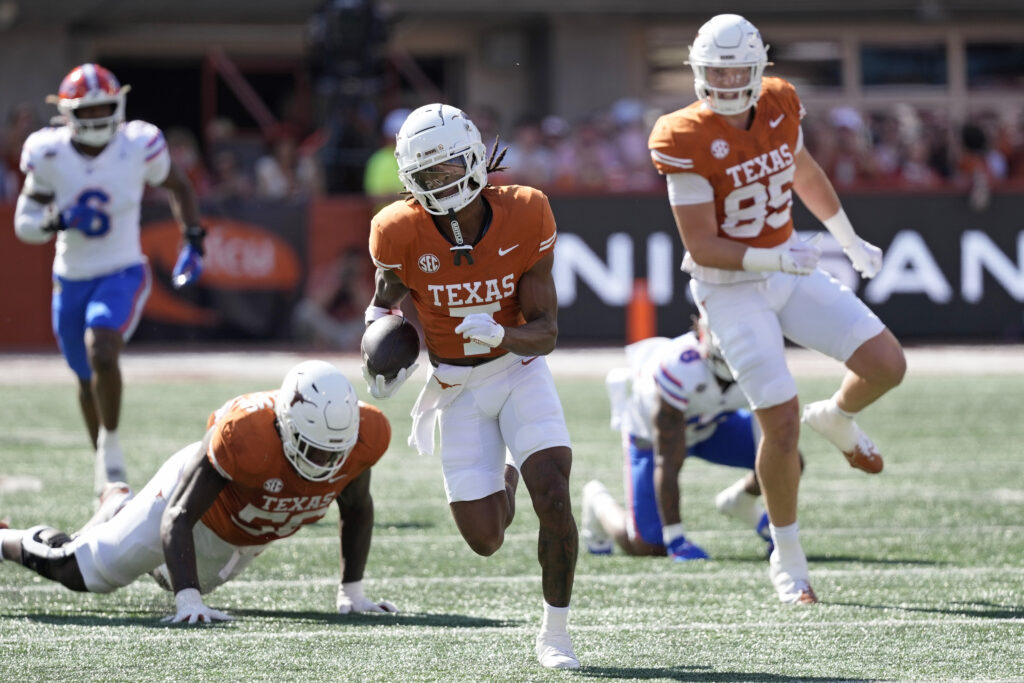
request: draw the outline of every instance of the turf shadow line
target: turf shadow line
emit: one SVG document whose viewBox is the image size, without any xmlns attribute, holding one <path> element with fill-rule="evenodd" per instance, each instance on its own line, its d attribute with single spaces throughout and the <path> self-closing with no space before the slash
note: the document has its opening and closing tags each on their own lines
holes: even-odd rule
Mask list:
<svg viewBox="0 0 1024 683">
<path fill-rule="evenodd" d="M 454 614 L 412 613 L 357 613 L 344 615 L 328 612 L 250 609 L 233 609 L 228 612 L 237 618 L 248 617 L 355 626 L 378 626 L 384 624 L 393 624 L 397 626 L 440 627 L 449 628 L 518 628 L 525 623 L 517 620 L 502 620 Z"/>
<path fill-rule="evenodd" d="M 892 565 L 931 566 L 936 567 L 949 565 L 947 563 L 930 560 L 895 558 L 867 558 L 862 556 L 829 554 L 831 555 L 808 555 L 806 560 L 810 563 L 820 564 L 835 563 L 848 563 L 874 565 Z"/>
<path fill-rule="evenodd" d="M 827 601 L 827 604 L 840 606 L 857 607 L 868 609 L 952 615 L 957 615 L 969 618 L 1006 620 L 1011 619 L 1024 619 L 1024 606 L 1010 605 L 1000 605 L 988 602 L 951 603 L 951 605 L 976 605 L 980 607 L 948 608 L 910 607 L 903 605 L 871 604 L 845 602 Z M 987 607 L 996 609 L 985 609 Z"/>
<path fill-rule="evenodd" d="M 578 676 L 602 679 L 696 681 L 721 681 L 766 683 L 798 681 L 835 683 L 839 682 L 862 683 L 871 679 L 839 679 L 832 677 L 798 677 L 757 672 L 720 671 L 706 666 L 683 666 L 656 668 L 592 667 L 585 666 L 577 674 Z"/>
</svg>

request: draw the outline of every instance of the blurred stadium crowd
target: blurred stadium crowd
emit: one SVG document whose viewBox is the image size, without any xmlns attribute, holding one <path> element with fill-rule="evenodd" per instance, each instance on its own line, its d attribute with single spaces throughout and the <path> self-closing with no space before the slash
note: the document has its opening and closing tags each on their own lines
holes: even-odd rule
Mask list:
<svg viewBox="0 0 1024 683">
<path fill-rule="evenodd" d="M 961 122 L 952 121 L 940 110 L 893 104 L 888 109 L 864 112 L 848 107 L 809 111 L 804 121 L 805 143 L 838 188 L 895 191 L 937 190 L 963 192 L 975 208 L 985 208 L 992 188 L 1024 188 L 1024 107 L 982 111 Z M 468 110 L 487 142 L 498 137 L 508 148 L 505 173 L 494 182 L 528 184 L 552 193 L 641 193 L 661 191 L 662 184 L 649 160 L 646 136 L 660 112 L 635 99 L 621 99 L 608 108 L 571 122 L 557 115 L 540 114 L 506 122 L 493 107 L 479 106 Z M 322 196 L 328 187 L 322 153 L 328 133 L 285 123 L 260 138 L 240 131 L 232 121 L 222 118 L 212 121 L 200 139 L 188 128 L 170 127 L 165 132 L 173 160 L 187 171 L 201 199 L 228 200 L 254 197 L 281 199 Z M 46 124 L 41 105 L 23 103 L 9 109 L 0 134 L 0 201 L 16 199 L 23 179 L 17 164 L 26 135 Z M 367 176 L 366 194 L 384 195 L 402 190 L 391 170 L 377 171 L 377 184 Z M 395 110 L 378 124 L 381 136 L 376 143 L 387 157 L 389 144 L 406 110 Z M 380 178 L 393 177 L 391 188 L 381 187 Z"/>
</svg>

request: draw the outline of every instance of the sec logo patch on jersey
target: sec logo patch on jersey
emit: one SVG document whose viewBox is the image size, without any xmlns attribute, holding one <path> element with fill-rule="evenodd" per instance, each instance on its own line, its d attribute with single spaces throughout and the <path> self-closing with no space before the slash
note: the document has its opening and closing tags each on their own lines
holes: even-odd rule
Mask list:
<svg viewBox="0 0 1024 683">
<path fill-rule="evenodd" d="M 713 157 L 717 159 L 722 159 L 729 155 L 730 149 L 728 142 L 723 139 L 716 139 L 711 144 L 710 150 Z"/>
<path fill-rule="evenodd" d="M 420 256 L 417 263 L 421 271 L 428 274 L 436 272 L 439 268 L 440 264 L 439 258 L 435 255 L 431 253 L 427 253 Z"/>
</svg>

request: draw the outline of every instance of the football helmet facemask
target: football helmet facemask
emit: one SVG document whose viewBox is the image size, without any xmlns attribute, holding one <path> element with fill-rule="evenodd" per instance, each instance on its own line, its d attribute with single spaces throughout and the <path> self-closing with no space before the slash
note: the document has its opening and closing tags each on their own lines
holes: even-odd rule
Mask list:
<svg viewBox="0 0 1024 683">
<path fill-rule="evenodd" d="M 761 91 L 761 81 L 765 68 L 769 63 L 767 57 L 768 46 L 764 46 L 759 30 L 750 22 L 737 14 L 721 14 L 712 18 L 701 27 L 694 42 L 689 48 L 688 62 L 694 71 L 694 86 L 697 97 L 713 111 L 723 115 L 734 115 L 746 111 L 756 103 Z M 710 85 L 707 71 L 708 67 L 727 68 L 746 68 L 748 76 L 745 83 L 731 87 L 717 87 Z"/>
<path fill-rule="evenodd" d="M 45 99 L 49 103 L 56 104 L 71 130 L 72 139 L 85 145 L 102 147 L 111 140 L 125 116 L 125 95 L 130 89 L 129 85 L 122 86 L 112 73 L 100 65 L 88 63 L 76 67 L 63 79 L 57 95 L 50 95 Z M 94 118 L 84 118 L 77 115 L 79 109 L 107 104 L 113 107 L 112 113 L 106 116 Z"/>
<path fill-rule="evenodd" d="M 447 215 L 449 211 L 459 211 L 476 198 L 487 182 L 486 149 L 478 129 L 462 110 L 449 105 L 435 103 L 418 108 L 409 114 L 396 136 L 396 157 L 399 169 L 398 174 L 405 187 L 427 212 L 436 215 Z"/>
<path fill-rule="evenodd" d="M 699 352 L 716 377 L 724 382 L 730 383 L 736 381 L 731 371 L 715 341 L 705 318 L 701 316 L 697 320 L 696 324 L 699 344 Z"/>
<path fill-rule="evenodd" d="M 331 478 L 340 470 L 357 442 L 360 411 L 355 390 L 338 369 L 325 361 L 311 360 L 296 365 L 286 375 L 275 401 L 275 411 L 285 456 L 302 477 L 311 481 L 323 481 Z M 326 459 L 323 452 L 329 455 Z"/>
</svg>

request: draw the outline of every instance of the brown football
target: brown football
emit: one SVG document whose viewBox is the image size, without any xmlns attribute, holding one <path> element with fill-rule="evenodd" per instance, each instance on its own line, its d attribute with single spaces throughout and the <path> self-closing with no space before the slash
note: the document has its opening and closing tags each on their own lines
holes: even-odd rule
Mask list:
<svg viewBox="0 0 1024 683">
<path fill-rule="evenodd" d="M 387 380 L 393 379 L 401 369 L 411 366 L 417 360 L 420 348 L 418 330 L 403 317 L 398 315 L 386 315 L 373 322 L 364 332 L 361 341 L 361 351 L 364 362 L 372 375 L 382 374 Z"/>
</svg>

